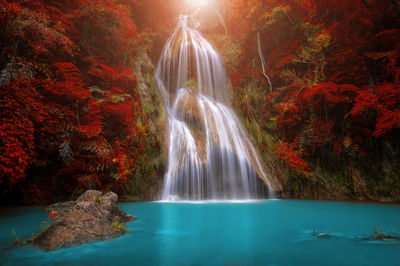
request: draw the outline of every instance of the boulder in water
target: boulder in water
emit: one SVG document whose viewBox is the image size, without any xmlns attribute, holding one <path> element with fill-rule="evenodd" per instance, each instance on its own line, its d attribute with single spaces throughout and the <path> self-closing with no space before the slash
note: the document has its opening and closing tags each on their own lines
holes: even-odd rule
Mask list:
<svg viewBox="0 0 400 266">
<path fill-rule="evenodd" d="M 71 246 L 80 245 L 85 243 L 109 239 L 117 237 L 124 233 L 123 224 L 137 219 L 126 213 L 116 205 L 118 197 L 115 193 L 109 192 L 103 195 L 100 191 L 88 190 L 79 197 L 76 201 L 72 201 L 53 204 L 48 207 L 59 214 L 57 218 L 50 226 L 33 239 L 32 244 L 34 246 L 47 251 Z"/>
</svg>

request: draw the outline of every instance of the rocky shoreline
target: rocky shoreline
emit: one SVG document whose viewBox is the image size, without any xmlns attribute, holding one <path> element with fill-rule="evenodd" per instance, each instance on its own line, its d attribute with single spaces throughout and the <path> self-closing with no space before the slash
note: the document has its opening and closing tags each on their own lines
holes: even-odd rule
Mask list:
<svg viewBox="0 0 400 266">
<path fill-rule="evenodd" d="M 104 240 L 117 237 L 126 232 L 125 223 L 136 220 L 134 216 L 127 214 L 121 209 L 117 205 L 118 196 L 114 192 L 109 192 L 103 195 L 101 191 L 89 190 L 84 193 L 75 201 L 71 201 L 53 204 L 48 207 L 52 212 L 54 220 L 52 224 L 31 240 L 31 244 L 35 247 L 48 251 L 73 246 L 79 245 L 91 242 Z"/>
</svg>

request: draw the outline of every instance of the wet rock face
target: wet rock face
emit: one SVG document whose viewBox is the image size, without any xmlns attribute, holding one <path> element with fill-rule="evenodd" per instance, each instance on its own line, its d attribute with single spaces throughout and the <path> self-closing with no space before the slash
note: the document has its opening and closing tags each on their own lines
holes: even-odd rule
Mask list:
<svg viewBox="0 0 400 266">
<path fill-rule="evenodd" d="M 59 218 L 54 221 L 49 227 L 38 235 L 32 242 L 33 246 L 46 250 L 53 250 L 65 247 L 80 245 L 85 243 L 103 240 L 113 238 L 123 234 L 123 230 L 117 225 L 135 220 L 136 218 L 126 213 L 116 205 L 118 197 L 115 193 L 109 192 L 103 195 L 100 191 L 88 190 L 79 197 L 76 201 L 72 201 L 53 204 L 48 207 L 59 213 Z"/>
</svg>

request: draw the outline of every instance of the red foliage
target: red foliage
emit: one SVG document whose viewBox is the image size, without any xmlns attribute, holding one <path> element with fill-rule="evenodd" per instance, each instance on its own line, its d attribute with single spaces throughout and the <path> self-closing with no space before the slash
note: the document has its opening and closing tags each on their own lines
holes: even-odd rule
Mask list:
<svg viewBox="0 0 400 266">
<path fill-rule="evenodd" d="M 351 102 L 356 94 L 360 89 L 354 85 L 346 84 L 339 85 L 330 81 L 325 83 L 319 83 L 318 85 L 308 89 L 306 88 L 302 94 L 302 98 L 306 101 L 314 100 L 314 105 L 316 100 L 319 103 L 326 104 L 332 107 L 346 103 Z"/>
<path fill-rule="evenodd" d="M 53 210 L 49 215 L 48 217 L 54 219 L 58 216 L 60 215 L 55 211 Z"/>
<path fill-rule="evenodd" d="M 139 95 L 136 90 L 137 80 L 132 70 L 137 42 L 137 31 L 130 8 L 131 1 L 76 0 L 62 1 L 16 1 L 0 0 L 0 25 L 3 29 L 0 34 L 0 45 L 4 54 L 0 62 L 0 69 L 6 69 L 0 73 L 0 121 L 0 151 L 2 155 L 0 159 L 0 194 L 16 187 L 27 196 L 35 193 L 35 200 L 54 200 L 54 193 L 63 194 L 87 188 L 109 189 L 133 179 L 132 169 L 140 164 L 139 159 L 146 145 L 149 129 L 143 114 Z M 121 158 L 115 163 L 112 158 Z"/>
<path fill-rule="evenodd" d="M 62 96 L 66 96 L 72 100 L 77 101 L 83 101 L 89 98 L 90 94 L 88 90 L 84 86 L 79 69 L 71 63 L 55 63 L 54 66 L 59 69 L 62 75 L 64 81 L 55 83 L 52 93 Z"/>
<path fill-rule="evenodd" d="M 400 128 L 400 110 L 396 110 L 395 112 L 388 110 L 383 110 L 378 113 L 375 132 L 374 130 L 373 135 L 375 137 L 379 137 L 387 133 L 393 129 L 394 127 L 399 128 Z"/>
<path fill-rule="evenodd" d="M 363 112 L 376 108 L 378 108 L 378 99 L 374 94 L 370 93 L 372 92 L 367 90 L 360 93 L 355 99 L 355 103 L 350 113 L 353 117 L 357 117 L 358 116 Z"/>
<path fill-rule="evenodd" d="M 375 87 L 375 93 L 370 90 L 363 91 L 356 97 L 354 106 L 350 113 L 354 119 L 358 119 L 361 117 L 369 117 L 369 120 L 373 121 L 375 128 L 372 135 L 375 137 L 380 137 L 390 132 L 395 128 L 400 128 L 400 122 L 399 118 L 400 110 L 399 106 L 400 100 L 400 87 L 394 83 L 387 83 Z"/>
<path fill-rule="evenodd" d="M 397 11 L 399 5 L 394 1 L 326 0 L 295 1 L 291 0 L 282 2 L 277 0 L 255 1 L 234 0 L 225 2 L 230 9 L 226 12 L 233 34 L 242 44 L 240 59 L 241 72 L 230 74 L 235 93 L 242 96 L 243 89 L 239 87 L 244 84 L 256 84 L 255 86 L 269 88 L 262 73 L 257 44 L 257 32 L 261 37 L 261 47 L 267 63 L 267 72 L 272 82 L 274 91 L 266 96 L 265 101 L 257 103 L 264 105 L 264 114 L 250 114 L 254 109 L 246 108 L 246 103 L 241 103 L 240 110 L 249 118 L 264 115 L 265 121 L 276 120 L 268 130 L 278 141 L 291 144 L 278 147 L 280 158 L 295 169 L 302 168 L 295 163 L 290 163 L 297 151 L 304 150 L 315 156 L 307 156 L 306 160 L 328 155 L 328 150 L 342 158 L 346 156 L 363 156 L 377 147 L 373 145 L 373 138 L 397 139 L 399 134 L 400 92 L 400 28 Z"/>
<path fill-rule="evenodd" d="M 0 117 L 1 121 L 0 126 L 0 151 L 2 155 L 0 162 L 0 183 L 7 184 L 10 186 L 14 185 L 17 181 L 25 176 L 25 172 L 32 158 L 35 154 L 34 150 L 35 146 L 34 142 L 35 138 L 35 124 L 43 122 L 47 114 L 43 106 L 40 101 L 41 97 L 36 91 L 33 83 L 26 80 L 19 80 L 21 81 L 11 83 L 8 87 L 1 88 L 0 97 L 0 106 L 1 112 Z M 6 190 L 10 187 L 5 186 Z"/>
<path fill-rule="evenodd" d="M 144 25 L 164 25 L 167 15 L 159 11 L 168 9 L 164 0 L 139 1 L 121 0 L 14 1 L 0 0 L 0 45 L 2 52 L 0 63 L 0 153 L 0 190 L 5 191 L 16 187 L 27 195 L 35 193 L 38 198 L 52 199 L 51 190 L 60 189 L 66 193 L 84 188 L 118 189 L 132 180 L 132 174 L 146 158 L 142 155 L 147 148 L 149 128 L 148 117 L 143 114 L 140 98 L 136 90 L 137 80 L 132 70 L 139 43 L 135 20 Z M 235 102 L 247 119 L 263 118 L 272 125 L 263 125 L 281 144 L 276 145 L 276 152 L 286 164 L 300 174 L 309 171 L 308 161 L 330 152 L 343 157 L 355 152 L 360 157 L 374 149 L 373 138 L 385 138 L 389 140 L 398 138 L 400 122 L 400 37 L 397 1 L 327 0 L 264 0 L 225 0 L 223 14 L 232 37 L 242 46 L 239 56 L 240 71 L 229 73 L 237 99 L 250 93 L 240 86 L 250 84 L 265 89 L 266 97 L 259 103 L 254 100 Z M 268 93 L 269 86 L 262 72 L 257 42 L 258 32 L 261 40 L 261 49 L 266 60 L 266 71 L 273 85 L 273 93 Z M 144 20 L 154 13 L 158 19 Z"/>
<path fill-rule="evenodd" d="M 285 163 L 297 173 L 302 175 L 306 175 L 306 172 L 310 171 L 310 169 L 307 163 L 304 159 L 301 158 L 301 152 L 293 149 L 290 144 L 286 143 L 277 143 L 274 148 L 274 152 L 278 155 L 279 155 L 279 159 L 283 160 Z"/>
</svg>

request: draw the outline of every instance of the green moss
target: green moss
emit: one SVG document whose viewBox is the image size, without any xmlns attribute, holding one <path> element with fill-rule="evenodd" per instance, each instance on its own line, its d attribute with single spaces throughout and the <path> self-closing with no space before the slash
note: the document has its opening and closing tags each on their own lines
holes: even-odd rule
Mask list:
<svg viewBox="0 0 400 266">
<path fill-rule="evenodd" d="M 126 224 L 118 222 L 119 221 L 116 221 L 112 223 L 112 229 L 122 234 L 127 233 L 128 231 L 127 226 L 126 228 Z"/>
<path fill-rule="evenodd" d="M 103 197 L 103 195 L 101 195 L 97 198 L 96 203 L 100 205 Z"/>
<path fill-rule="evenodd" d="M 162 175 L 164 171 L 164 153 L 163 146 L 164 140 L 163 136 L 166 122 L 166 117 L 163 98 L 153 75 L 154 67 L 146 54 L 143 51 L 137 58 L 135 65 L 135 72 L 138 82 L 138 89 L 142 105 L 143 116 L 136 122 L 136 126 L 143 132 L 146 132 L 144 137 L 146 138 L 144 150 L 139 156 L 134 166 L 129 171 L 131 178 L 121 189 L 119 196 L 122 201 L 130 201 L 153 200 L 157 199 L 162 183 Z M 144 130 L 147 125 L 148 130 Z"/>
<path fill-rule="evenodd" d="M 229 71 L 234 70 L 235 72 L 238 68 L 238 60 L 240 52 L 240 47 L 238 43 L 231 36 L 218 34 L 214 34 L 212 35 L 207 35 L 206 37 L 217 51 L 218 53 L 222 58 L 228 70 Z"/>
</svg>

